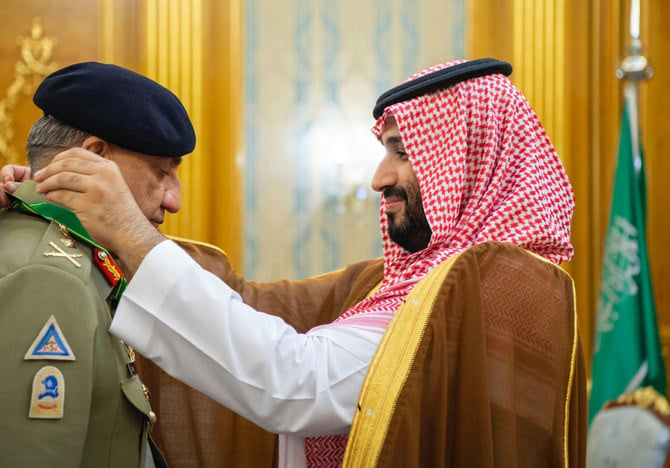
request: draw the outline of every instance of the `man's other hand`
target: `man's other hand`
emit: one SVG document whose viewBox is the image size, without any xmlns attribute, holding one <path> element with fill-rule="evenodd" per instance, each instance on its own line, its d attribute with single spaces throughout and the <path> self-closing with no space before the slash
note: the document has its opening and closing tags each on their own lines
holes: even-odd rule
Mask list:
<svg viewBox="0 0 670 468">
<path fill-rule="evenodd" d="M 30 179 L 30 167 L 9 164 L 2 167 L 0 171 L 0 197 L 0 208 L 5 208 L 9 206 L 10 202 L 5 192 L 13 193 L 17 189 L 19 184 L 24 181 Z"/>
</svg>

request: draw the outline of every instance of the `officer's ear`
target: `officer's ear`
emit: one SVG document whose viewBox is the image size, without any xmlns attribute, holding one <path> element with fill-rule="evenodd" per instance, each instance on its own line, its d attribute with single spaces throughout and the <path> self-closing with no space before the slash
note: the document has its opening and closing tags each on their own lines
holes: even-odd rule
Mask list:
<svg viewBox="0 0 670 468">
<path fill-rule="evenodd" d="M 95 153 L 105 158 L 109 159 L 111 151 L 110 145 L 104 140 L 98 137 L 94 136 L 90 136 L 85 139 L 81 146 L 82 148 Z"/>
</svg>

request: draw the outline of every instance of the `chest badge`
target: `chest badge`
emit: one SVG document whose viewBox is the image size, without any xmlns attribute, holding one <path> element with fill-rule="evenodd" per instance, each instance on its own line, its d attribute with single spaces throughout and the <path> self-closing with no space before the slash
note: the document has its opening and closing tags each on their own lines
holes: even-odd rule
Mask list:
<svg viewBox="0 0 670 468">
<path fill-rule="evenodd" d="M 29 348 L 24 357 L 25 360 L 58 360 L 75 361 L 76 358 L 58 324 L 54 316 L 51 315 Z"/>
<path fill-rule="evenodd" d="M 49 242 L 49 246 L 55 250 L 52 251 L 44 252 L 44 256 L 51 257 L 60 257 L 64 258 L 75 266 L 75 267 L 80 268 L 81 264 L 74 259 L 84 256 L 80 253 L 68 253 L 61 249 L 57 244 L 53 242 Z"/>
<path fill-rule="evenodd" d="M 51 366 L 45 366 L 38 371 L 33 379 L 31 400 L 29 412 L 29 418 L 38 419 L 62 419 L 64 411 L 65 389 L 65 384 L 63 376 L 61 372 L 58 368 Z"/>
<path fill-rule="evenodd" d="M 74 240 L 71 236 L 68 229 L 65 225 L 61 224 L 59 224 L 59 230 L 61 234 L 64 237 L 60 237 L 60 242 L 65 246 L 69 248 L 74 248 L 76 244 Z"/>
</svg>

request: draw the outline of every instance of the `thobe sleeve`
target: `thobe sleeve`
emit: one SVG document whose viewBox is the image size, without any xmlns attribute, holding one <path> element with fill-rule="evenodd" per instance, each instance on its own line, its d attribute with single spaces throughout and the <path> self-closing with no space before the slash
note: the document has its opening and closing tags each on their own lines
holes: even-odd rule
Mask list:
<svg viewBox="0 0 670 468">
<path fill-rule="evenodd" d="M 239 295 L 214 276 L 200 267 L 182 250 L 169 240 L 154 248 L 144 260 L 124 293 L 117 310 L 110 331 L 133 346 L 146 357 L 153 360 L 167 372 L 270 431 L 308 436 L 348 432 L 351 423 L 358 395 L 370 361 L 381 336 L 377 333 L 343 325 L 330 325 L 301 335 L 279 318 L 255 310 L 243 303 Z"/>
</svg>

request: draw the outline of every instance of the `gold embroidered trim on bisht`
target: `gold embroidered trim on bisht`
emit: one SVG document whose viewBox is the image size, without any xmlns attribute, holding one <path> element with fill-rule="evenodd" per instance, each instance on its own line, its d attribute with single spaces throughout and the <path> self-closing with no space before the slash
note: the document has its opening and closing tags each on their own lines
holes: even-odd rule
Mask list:
<svg viewBox="0 0 670 468">
<path fill-rule="evenodd" d="M 397 311 L 383 337 L 374 356 L 364 382 L 352 425 L 342 467 L 350 468 L 375 466 L 379 457 L 398 398 L 411 369 L 438 291 L 459 254 L 449 258 L 432 271 L 412 289 L 405 302 Z M 399 334 L 405 338 L 403 347 L 389 347 L 389 340 Z"/>
</svg>

